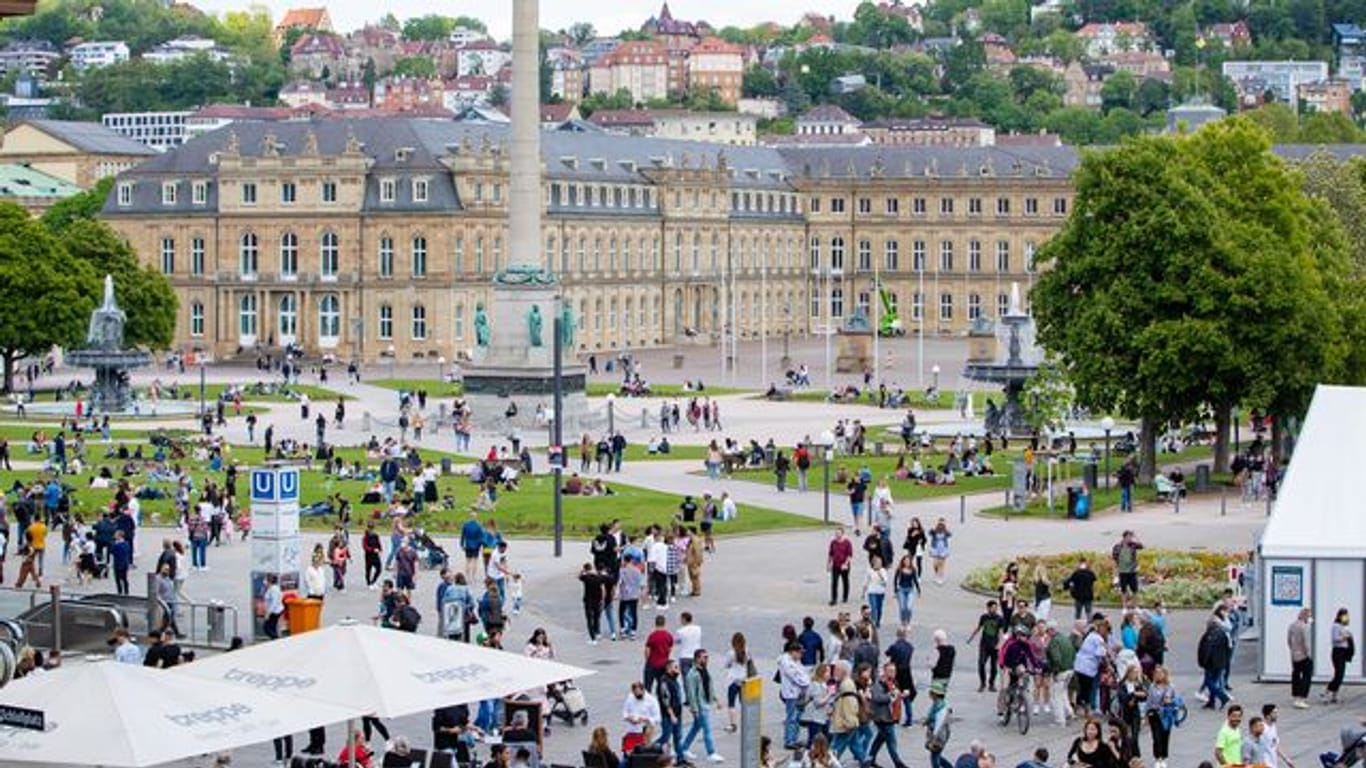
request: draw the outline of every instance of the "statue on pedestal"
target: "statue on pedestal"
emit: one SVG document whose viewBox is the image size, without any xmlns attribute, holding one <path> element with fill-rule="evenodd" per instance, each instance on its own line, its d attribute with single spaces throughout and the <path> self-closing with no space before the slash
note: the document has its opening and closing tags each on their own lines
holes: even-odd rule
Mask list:
<svg viewBox="0 0 1366 768">
<path fill-rule="evenodd" d="M 484 305 L 480 302 L 476 307 L 474 322 L 477 347 L 488 347 L 490 342 L 490 327 L 488 317 Z"/>
<path fill-rule="evenodd" d="M 528 320 L 529 326 L 529 338 L 530 346 L 534 348 L 538 348 L 542 346 L 542 336 L 543 320 L 538 305 L 533 305 L 530 312 Z"/>
<path fill-rule="evenodd" d="M 572 350 L 574 346 L 575 330 L 575 325 L 572 307 L 567 303 L 562 305 L 561 314 L 561 339 L 562 347 L 567 350 Z"/>
</svg>

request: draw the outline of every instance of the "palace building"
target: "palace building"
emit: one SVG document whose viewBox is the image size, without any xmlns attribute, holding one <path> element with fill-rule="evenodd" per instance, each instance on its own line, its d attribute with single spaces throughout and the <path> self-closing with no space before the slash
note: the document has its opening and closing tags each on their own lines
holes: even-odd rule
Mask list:
<svg viewBox="0 0 1366 768">
<path fill-rule="evenodd" d="M 778 148 L 711 144 L 595 132 L 581 127 L 543 133 L 543 260 L 559 274 L 577 325 L 574 343 L 580 353 L 711 343 L 724 331 L 745 339 L 821 333 L 860 309 L 873 318 L 880 278 L 908 333 L 955 334 L 1005 310 L 1011 282 L 1030 283 L 1033 252 L 1063 223 L 1070 206 L 1075 151 L 1065 147 L 838 146 Z M 507 127 L 403 117 L 238 123 L 189 141 L 118 175 L 103 217 L 132 242 L 142 260 L 167 274 L 181 299 L 176 345 L 222 358 L 295 343 L 311 354 L 364 359 L 459 359 L 473 346 L 475 308 L 491 300 L 492 276 L 507 263 Z"/>
</svg>

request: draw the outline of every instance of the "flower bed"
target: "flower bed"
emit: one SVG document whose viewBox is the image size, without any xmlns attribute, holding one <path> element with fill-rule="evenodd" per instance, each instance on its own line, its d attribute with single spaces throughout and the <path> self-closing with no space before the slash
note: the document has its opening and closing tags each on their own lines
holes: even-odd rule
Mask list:
<svg viewBox="0 0 1366 768">
<path fill-rule="evenodd" d="M 1168 608 L 1210 608 L 1228 586 L 1227 567 L 1246 562 L 1246 553 L 1206 552 L 1188 552 L 1176 550 L 1146 549 L 1139 553 L 1140 601 L 1146 605 L 1160 598 Z M 1042 561 L 1048 572 L 1056 602 L 1071 602 L 1061 584 L 1084 556 L 1096 574 L 1096 605 L 1119 605 L 1119 596 L 1114 584 L 1114 563 L 1109 553 L 1092 551 L 1050 555 L 1034 555 L 1015 558 L 1020 574 L 1020 595 L 1031 595 L 1034 566 Z M 1001 560 L 969 572 L 962 583 L 965 589 L 995 596 L 1000 579 L 1010 560 Z"/>
</svg>

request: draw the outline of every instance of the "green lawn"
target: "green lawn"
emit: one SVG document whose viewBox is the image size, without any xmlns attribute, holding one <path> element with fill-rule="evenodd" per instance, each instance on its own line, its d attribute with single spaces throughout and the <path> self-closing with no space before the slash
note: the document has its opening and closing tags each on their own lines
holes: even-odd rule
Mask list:
<svg viewBox="0 0 1366 768">
<path fill-rule="evenodd" d="M 877 402 L 877 390 L 873 389 L 871 399 L 866 395 L 858 399 L 831 400 L 829 391 L 823 388 L 817 387 L 796 391 L 789 401 L 803 402 L 830 403 L 840 405 L 866 405 L 875 406 Z M 905 392 L 909 402 L 909 407 L 920 409 L 951 409 L 955 407 L 957 393 L 941 390 L 934 399 L 927 398 L 925 391 L 920 389 L 910 389 Z M 974 407 L 979 414 L 984 404 L 988 393 L 972 392 Z M 763 399 L 761 394 L 756 398 Z M 1002 396 L 994 398 L 1000 400 Z"/>
<path fill-rule="evenodd" d="M 716 386 L 707 386 L 702 392 L 685 390 L 682 384 L 668 384 L 652 383 L 650 398 L 685 398 L 695 396 L 718 396 L 750 393 L 754 390 L 740 388 Z M 604 397 L 610 393 L 620 395 L 620 382 L 591 382 L 587 384 L 587 395 L 591 397 Z"/>
<path fill-rule="evenodd" d="M 371 379 L 364 382 L 372 385 L 396 391 L 405 391 L 413 393 L 419 390 L 425 390 L 430 398 L 442 398 L 459 396 L 463 390 L 461 384 L 448 382 L 432 378 L 385 378 L 381 379 Z"/>
<path fill-rule="evenodd" d="M 634 486 L 609 483 L 617 495 L 587 497 L 566 495 L 563 502 L 565 535 L 575 538 L 591 538 L 600 524 L 619 518 L 627 530 L 638 531 L 651 523 L 666 524 L 677 512 L 681 497 Z M 518 492 L 500 494 L 496 511 L 481 515 L 482 519 L 494 518 L 503 532 L 543 537 L 553 533 L 553 490 L 549 476 L 537 475 L 524 482 Z M 822 525 L 821 521 L 803 516 L 741 504 L 735 521 L 717 524 L 715 532 L 719 535 L 786 529 L 814 528 Z M 442 496 L 452 494 L 456 503 L 453 510 L 424 512 L 417 523 L 427 530 L 448 534 L 455 534 L 468 517 L 468 509 L 477 496 L 476 487 L 462 478 L 443 478 L 439 485 Z M 326 520 L 309 520 L 309 527 L 326 526 Z"/>
<path fill-rule="evenodd" d="M 1018 456 L 1018 452 L 997 452 L 992 455 L 992 463 L 998 474 L 990 476 L 966 477 L 959 476 L 953 485 L 923 485 L 911 480 L 898 480 L 894 474 L 897 457 L 893 455 L 858 457 L 837 456 L 830 466 L 830 480 L 833 493 L 843 493 L 847 478 L 857 473 L 866 464 L 876 480 L 887 476 L 894 500 L 905 501 L 973 494 L 1004 490 L 1010 486 L 1009 468 L 1010 460 Z M 770 468 L 740 470 L 731 476 L 737 479 L 766 484 L 776 484 L 776 477 Z M 807 476 L 811 488 L 820 488 L 824 481 L 824 467 L 817 455 Z M 942 464 L 943 453 L 935 452 L 921 460 L 926 467 Z M 795 470 L 788 476 L 788 486 L 795 485 Z"/>
</svg>

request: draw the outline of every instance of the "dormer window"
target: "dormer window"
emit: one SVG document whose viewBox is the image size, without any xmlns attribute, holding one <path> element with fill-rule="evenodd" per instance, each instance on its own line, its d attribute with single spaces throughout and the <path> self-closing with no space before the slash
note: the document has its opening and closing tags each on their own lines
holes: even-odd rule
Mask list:
<svg viewBox="0 0 1366 768">
<path fill-rule="evenodd" d="M 163 182 L 161 190 L 161 197 L 163 205 L 171 206 L 176 204 L 177 200 L 177 183 L 172 181 L 170 182 Z"/>
<path fill-rule="evenodd" d="M 382 179 L 380 182 L 380 202 L 385 203 L 391 203 L 395 201 L 396 197 L 396 181 L 393 179 Z"/>
<path fill-rule="evenodd" d="M 195 181 L 192 185 L 192 204 L 199 206 L 206 205 L 208 194 L 208 183 L 204 181 Z"/>
<path fill-rule="evenodd" d="M 415 203 L 424 203 L 429 201 L 429 181 L 426 179 L 414 179 L 412 182 L 412 198 Z"/>
</svg>

